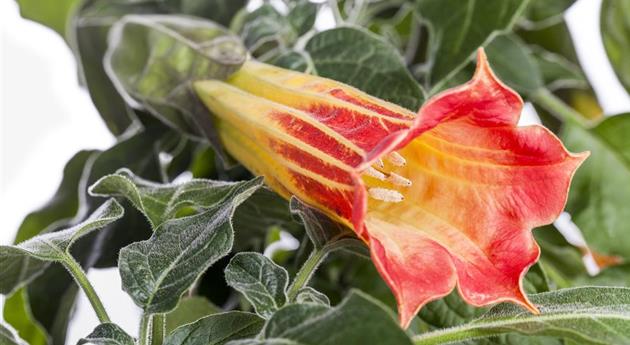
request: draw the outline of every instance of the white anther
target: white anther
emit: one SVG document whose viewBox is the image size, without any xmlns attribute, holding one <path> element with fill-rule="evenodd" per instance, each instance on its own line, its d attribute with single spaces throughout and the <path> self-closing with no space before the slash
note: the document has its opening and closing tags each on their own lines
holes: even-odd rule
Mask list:
<svg viewBox="0 0 630 345">
<path fill-rule="evenodd" d="M 387 157 L 389 162 L 394 165 L 397 166 L 401 167 L 406 165 L 406 161 L 405 158 L 395 151 L 390 152 Z"/>
<path fill-rule="evenodd" d="M 370 167 L 365 170 L 365 173 L 369 176 L 373 177 L 379 180 L 384 181 L 386 178 L 385 174 L 372 167 Z"/>
<path fill-rule="evenodd" d="M 387 176 L 387 181 L 388 181 L 395 185 L 407 187 L 410 187 L 412 184 L 411 180 L 408 179 L 395 173 L 390 173 L 388 177 Z"/>
<path fill-rule="evenodd" d="M 369 196 L 375 199 L 386 202 L 392 202 L 396 203 L 398 202 L 402 202 L 404 199 L 403 195 L 397 191 L 389 189 L 383 188 L 373 187 L 368 189 Z"/>
<path fill-rule="evenodd" d="M 374 165 L 379 168 L 382 169 L 385 167 L 384 164 L 383 160 L 379 158 L 375 161 Z"/>
</svg>

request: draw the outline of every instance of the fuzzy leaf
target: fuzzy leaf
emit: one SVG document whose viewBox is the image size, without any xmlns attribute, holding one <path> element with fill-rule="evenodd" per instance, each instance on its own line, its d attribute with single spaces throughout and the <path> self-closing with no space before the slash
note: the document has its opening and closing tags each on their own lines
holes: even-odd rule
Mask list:
<svg viewBox="0 0 630 345">
<path fill-rule="evenodd" d="M 247 338 L 255 336 L 260 331 L 264 324 L 264 320 L 254 314 L 236 311 L 211 315 L 194 322 L 178 328 L 165 339 L 164 345 L 223 345 L 233 340 Z"/>
<path fill-rule="evenodd" d="M 510 332 L 515 332 L 528 335 L 546 335 L 562 337 L 573 340 L 580 344 L 625 344 L 630 342 L 630 288 L 582 287 L 538 294 L 532 296 L 532 301 L 538 305 L 542 314 L 536 315 L 524 312 L 518 307 L 507 304 L 502 304 L 493 308 L 486 314 L 472 322 L 459 327 L 449 328 L 423 334 L 413 338 L 416 345 L 442 344 L 489 337 Z"/>
<path fill-rule="evenodd" d="M 356 28 L 342 27 L 321 32 L 313 36 L 308 42 L 305 49 L 310 55 L 317 75 L 333 79 L 353 86 L 371 95 L 397 104 L 411 110 L 417 110 L 424 100 L 424 92 L 408 71 L 401 57 L 393 47 L 379 37 L 369 32 Z"/>
<path fill-rule="evenodd" d="M 111 199 L 105 203 L 83 222 L 71 228 L 61 231 L 40 235 L 14 246 L 0 246 L 0 279 L 1 283 L 0 294 L 10 294 L 16 289 L 29 282 L 42 272 L 49 262 L 63 261 L 70 254 L 69 249 L 75 241 L 93 231 L 103 227 L 123 216 L 124 209 L 115 200 Z"/>
<path fill-rule="evenodd" d="M 97 326 L 89 335 L 84 338 L 80 339 L 77 345 L 87 344 L 102 345 L 135 345 L 135 340 L 117 325 L 113 323 L 104 323 Z"/>
<path fill-rule="evenodd" d="M 0 344 L 5 345 L 27 345 L 28 343 L 21 339 L 17 333 L 10 325 L 0 322 Z"/>
<path fill-rule="evenodd" d="M 603 43 L 611 63 L 620 81 L 630 95 L 630 63 L 628 63 L 628 57 L 630 53 L 630 2 L 621 0 L 602 0 L 600 24 Z"/>
<path fill-rule="evenodd" d="M 244 252 L 235 255 L 231 260 L 225 270 L 225 277 L 228 285 L 241 292 L 254 307 L 257 314 L 265 318 L 269 318 L 274 312 L 283 306 L 287 301 L 286 291 L 288 284 L 288 272 L 282 267 L 276 264 L 270 259 L 258 253 Z"/>
<path fill-rule="evenodd" d="M 310 303 L 321 304 L 326 306 L 330 306 L 330 301 L 328 297 L 324 294 L 318 291 L 311 287 L 307 286 L 300 289 L 297 294 L 295 300 L 296 303 Z"/>
<path fill-rule="evenodd" d="M 215 204 L 196 215 L 167 221 L 158 227 L 150 239 L 132 244 L 122 249 L 120 253 L 119 266 L 123 288 L 146 313 L 165 313 L 175 308 L 181 296 L 207 268 L 219 259 L 228 254 L 232 247 L 233 235 L 231 220 L 235 208 L 261 186 L 261 179 L 255 179 L 250 181 L 233 183 L 229 194 L 224 197 L 221 202 Z"/>
</svg>

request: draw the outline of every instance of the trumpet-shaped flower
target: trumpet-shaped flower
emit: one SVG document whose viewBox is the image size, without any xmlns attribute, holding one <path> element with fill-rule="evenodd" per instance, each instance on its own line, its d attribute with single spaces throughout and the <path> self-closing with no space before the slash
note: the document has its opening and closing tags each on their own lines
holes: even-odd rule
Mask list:
<svg viewBox="0 0 630 345">
<path fill-rule="evenodd" d="M 195 84 L 196 91 L 205 104 L 216 116 L 216 127 L 226 149 L 255 174 L 263 175 L 272 188 L 287 198 L 294 195 L 352 228 L 369 246 L 374 264 L 397 298 L 401 326 L 406 327 L 420 308 L 428 302 L 446 295 L 456 287 L 464 300 L 477 307 L 503 301 L 516 302 L 534 313 L 538 311 L 523 292 L 522 279 L 527 270 L 539 258 L 539 248 L 532 236 L 531 229 L 552 222 L 564 208 L 572 175 L 588 154 L 571 155 L 551 132 L 540 126 L 516 127 L 523 103 L 520 97 L 495 77 L 480 49 L 475 76 L 468 83 L 441 93 L 428 100 L 417 114 L 335 81 L 249 61 L 227 81 L 202 81 Z"/>
</svg>

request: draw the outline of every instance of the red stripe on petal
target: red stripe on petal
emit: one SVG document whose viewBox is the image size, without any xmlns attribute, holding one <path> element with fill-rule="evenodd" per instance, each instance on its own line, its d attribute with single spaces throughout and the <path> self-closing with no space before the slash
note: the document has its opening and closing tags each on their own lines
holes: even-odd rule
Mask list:
<svg viewBox="0 0 630 345">
<path fill-rule="evenodd" d="M 399 119 L 409 119 L 414 117 L 409 115 L 401 112 L 396 112 L 389 109 L 378 104 L 372 102 L 366 99 L 362 99 L 351 95 L 345 92 L 344 90 L 337 88 L 329 91 L 330 95 L 336 98 L 372 111 L 373 111 L 381 115 L 387 116 Z"/>
<path fill-rule="evenodd" d="M 309 177 L 294 171 L 290 171 L 295 186 L 310 198 L 314 200 L 328 209 L 338 216 L 345 219 L 351 219 L 352 215 L 352 209 L 354 201 L 354 190 L 340 190 L 323 184 Z"/>
</svg>

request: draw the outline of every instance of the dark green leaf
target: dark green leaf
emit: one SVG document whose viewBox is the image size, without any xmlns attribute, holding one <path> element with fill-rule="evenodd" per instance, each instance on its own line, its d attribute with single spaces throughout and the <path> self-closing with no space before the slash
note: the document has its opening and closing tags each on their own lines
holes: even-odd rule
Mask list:
<svg viewBox="0 0 630 345">
<path fill-rule="evenodd" d="M 243 294 L 254 307 L 257 314 L 265 318 L 269 318 L 274 312 L 283 306 L 287 301 L 286 291 L 288 284 L 288 272 L 282 267 L 276 264 L 268 258 L 258 253 L 248 252 L 235 254 L 225 270 L 225 278 L 229 286 Z"/>
<path fill-rule="evenodd" d="M 287 51 L 280 54 L 268 62 L 272 64 L 283 68 L 297 71 L 302 72 L 307 72 L 310 67 L 308 66 L 313 63 L 310 61 L 310 57 L 306 53 L 302 52 L 292 51 Z"/>
<path fill-rule="evenodd" d="M 326 306 L 330 306 L 330 301 L 328 297 L 324 294 L 318 291 L 311 287 L 307 286 L 300 289 L 297 294 L 295 300 L 296 303 L 310 303 L 321 304 Z"/>
<path fill-rule="evenodd" d="M 84 338 L 80 339 L 77 345 L 87 344 L 102 345 L 135 345 L 135 340 L 117 325 L 113 323 L 104 323 L 97 326 L 94 331 Z"/>
<path fill-rule="evenodd" d="M 518 306 L 505 303 L 492 308 L 488 313 L 473 322 L 457 327 L 430 332 L 414 337 L 415 345 L 442 344 L 489 337 L 511 332 L 516 332 L 528 335 L 545 335 L 563 337 L 574 340 L 580 344 L 626 344 L 630 342 L 630 288 L 582 287 L 538 294 L 530 296 L 531 300 L 540 308 L 542 314 L 536 315 L 526 312 Z"/>
<path fill-rule="evenodd" d="M 325 31 L 314 35 L 308 42 L 305 48 L 310 55 L 315 69 L 316 74 L 346 83 L 358 88 L 365 92 L 415 111 L 424 102 L 424 92 L 408 71 L 401 57 L 395 48 L 372 33 L 356 28 L 343 27 Z"/>
<path fill-rule="evenodd" d="M 85 221 L 71 228 L 61 231 L 39 235 L 14 246 L 0 246 L 0 280 L 2 284 L 0 288 L 0 294 L 10 294 L 18 288 L 29 282 L 42 272 L 47 267 L 46 262 L 55 262 L 64 261 L 69 255 L 69 249 L 75 241 L 89 233 L 106 225 L 122 217 L 124 210 L 115 200 L 110 199 L 99 208 Z"/>
<path fill-rule="evenodd" d="M 61 0 L 52 2 L 35 0 L 17 0 L 22 17 L 35 21 L 52 29 L 59 33 L 62 37 L 66 37 L 66 26 L 72 13 L 80 1 L 78 0 Z"/>
<path fill-rule="evenodd" d="M 222 25 L 226 26 L 230 24 L 232 17 L 247 4 L 247 0 L 166 0 L 165 3 L 173 12 L 187 14 L 205 18 L 217 22 Z"/>
<path fill-rule="evenodd" d="M 493 70 L 501 80 L 520 93 L 531 93 L 544 86 L 543 80 L 536 62 L 532 57 L 532 52 L 521 40 L 514 36 L 510 35 L 501 35 L 492 40 L 485 50 Z"/>
<path fill-rule="evenodd" d="M 430 25 L 430 53 L 428 60 L 431 69 L 428 78 L 429 84 L 433 86 L 432 90 L 441 88 L 439 84 L 444 80 L 448 79 L 459 71 L 472 56 L 478 47 L 488 44 L 496 34 L 510 29 L 515 21 L 521 14 L 527 5 L 528 1 L 518 0 L 486 0 L 482 1 L 470 0 L 417 0 L 417 6 L 418 14 Z"/>
<path fill-rule="evenodd" d="M 590 150 L 591 155 L 578 170 L 574 178 L 566 210 L 572 215 L 572 219 L 578 226 L 582 232 L 590 248 L 601 254 L 618 255 L 630 258 L 630 236 L 628 236 L 628 221 L 630 217 L 630 142 L 627 137 L 630 132 L 630 114 L 622 114 L 607 118 L 593 129 L 587 130 L 571 124 L 566 124 L 561 136 L 567 147 L 574 152 Z"/>
<path fill-rule="evenodd" d="M 567 88 L 572 89 L 588 89 L 589 85 L 584 75 L 579 66 L 558 54 L 547 51 L 540 48 L 541 49 L 533 49 L 535 59 L 545 84 L 550 91 Z"/>
<path fill-rule="evenodd" d="M 390 311 L 379 302 L 359 291 L 353 290 L 340 304 L 332 308 L 317 304 L 296 304 L 288 305 L 276 312 L 266 324 L 263 333 L 263 338 L 259 344 L 335 345 L 340 344 L 349 345 L 382 344 L 394 345 L 403 344 L 411 344 L 411 340 L 400 327 Z"/>
<path fill-rule="evenodd" d="M 183 297 L 176 308 L 172 311 L 165 315 L 166 324 L 165 325 L 165 334 L 169 334 L 180 326 L 194 322 L 208 315 L 219 313 L 221 309 L 213 304 L 205 298 L 200 296 Z"/>
<path fill-rule="evenodd" d="M 222 345 L 234 340 L 252 337 L 256 335 L 260 331 L 264 324 L 264 320 L 254 314 L 234 311 L 225 313 L 210 315 L 195 322 L 178 328 L 170 335 L 165 340 L 164 345 Z"/>
<path fill-rule="evenodd" d="M 259 56 L 273 49 L 291 45 L 298 36 L 294 29 L 286 17 L 282 15 L 270 4 L 265 4 L 252 12 L 247 14 L 244 19 L 240 33 L 245 45 L 255 56 Z"/>
<path fill-rule="evenodd" d="M 209 266 L 219 259 L 228 254 L 232 246 L 233 234 L 231 219 L 235 208 L 260 187 L 262 180 L 258 178 L 250 181 L 234 183 L 229 195 L 224 196 L 221 202 L 216 204 L 196 215 L 167 221 L 158 227 L 150 239 L 132 244 L 122 249 L 120 253 L 119 264 L 123 288 L 146 313 L 165 313 L 175 308 L 181 296 Z"/>
<path fill-rule="evenodd" d="M 90 187 L 90 194 L 97 196 L 122 196 L 126 198 L 139 210 L 146 216 L 154 229 L 167 220 L 175 218 L 181 210 L 188 207 L 199 208 L 208 208 L 225 201 L 225 198 L 232 195 L 234 186 L 232 183 L 201 179 L 195 179 L 182 183 L 160 184 L 142 179 L 126 169 L 121 169 L 115 174 L 103 177 Z"/>
<path fill-rule="evenodd" d="M 526 22 L 524 23 L 527 27 L 536 26 L 548 26 L 562 21 L 564 13 L 576 0 L 531 0 L 530 3 L 525 12 Z"/>
<path fill-rule="evenodd" d="M 186 16 L 170 15 L 130 15 L 123 18 L 113 26 L 109 36 L 109 47 L 104 61 L 109 75 L 119 91 L 131 106 L 145 109 L 166 124 L 187 134 L 198 137 L 206 135 L 213 138 L 209 113 L 198 100 L 191 88 L 191 81 L 207 79 L 223 79 L 239 68 L 246 58 L 246 52 L 239 40 L 220 26 L 211 22 Z"/>
<path fill-rule="evenodd" d="M 601 10 L 601 16 L 600 20 L 601 28 L 601 32 L 605 48 L 611 63 L 620 81 L 630 94 L 630 63 L 628 63 L 628 56 L 630 56 L 630 2 L 622 0 L 603 0 Z"/>
<path fill-rule="evenodd" d="M 534 233 L 536 240 L 541 249 L 541 257 L 539 263 L 548 275 L 555 286 L 565 288 L 574 286 L 576 279 L 588 275 L 582 259 L 582 254 L 579 249 L 568 243 L 561 233 L 554 227 L 554 226 L 550 225 L 535 230 Z"/>
<path fill-rule="evenodd" d="M 318 8 L 317 4 L 310 2 L 306 0 L 303 0 L 294 5 L 289 12 L 287 17 L 288 21 L 295 31 L 298 36 L 304 35 L 307 32 L 312 28 L 316 18 Z"/>
</svg>

